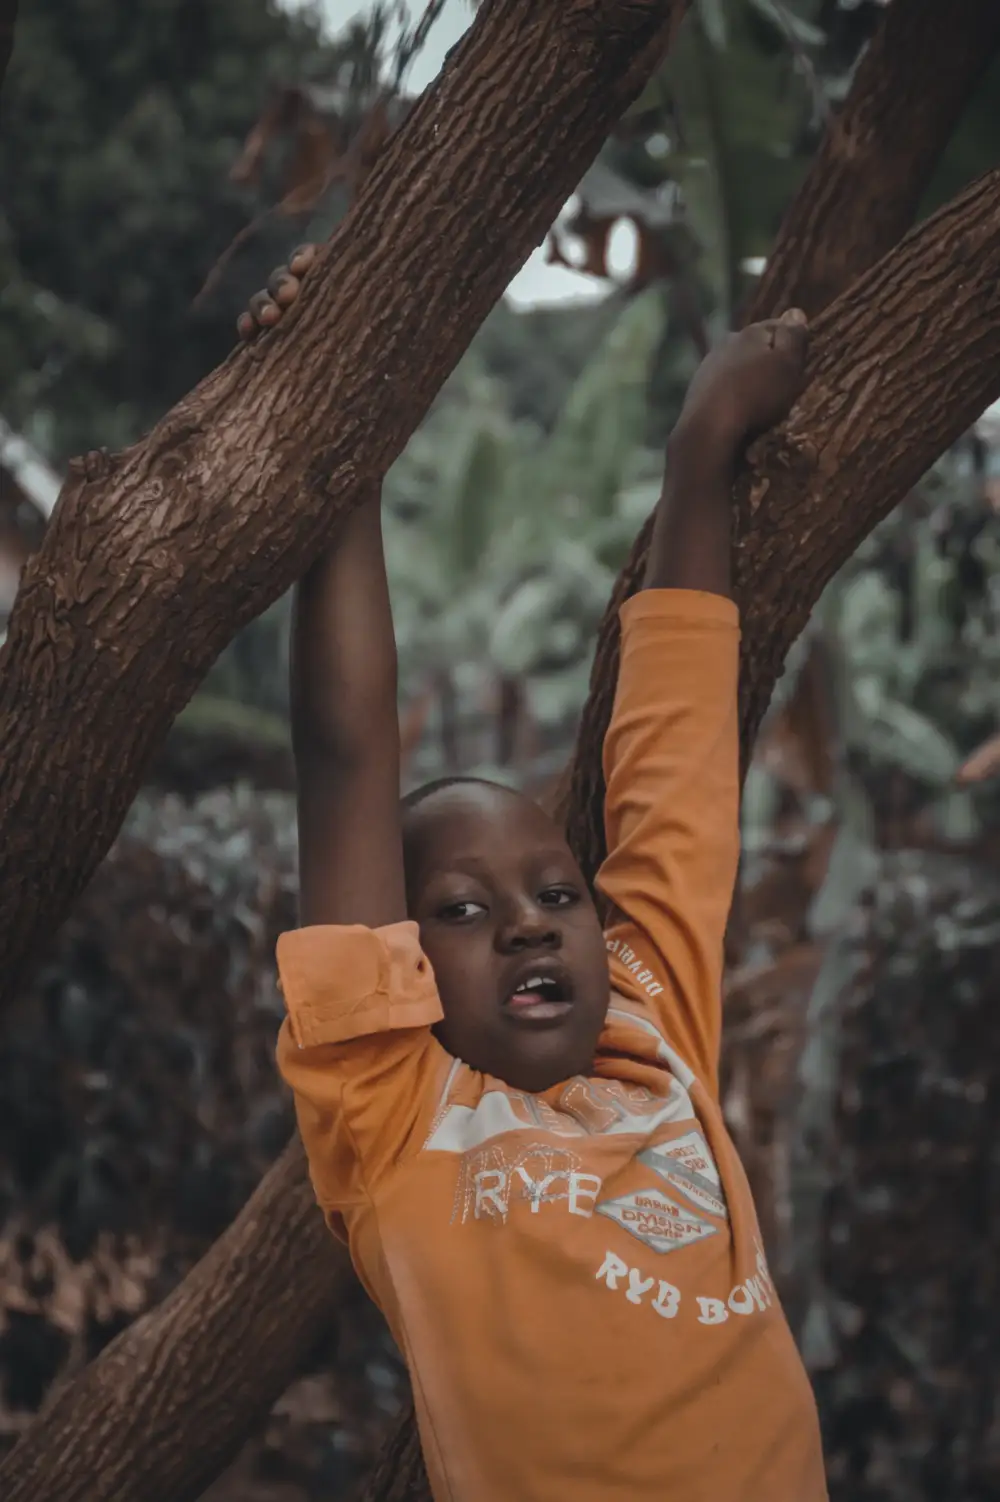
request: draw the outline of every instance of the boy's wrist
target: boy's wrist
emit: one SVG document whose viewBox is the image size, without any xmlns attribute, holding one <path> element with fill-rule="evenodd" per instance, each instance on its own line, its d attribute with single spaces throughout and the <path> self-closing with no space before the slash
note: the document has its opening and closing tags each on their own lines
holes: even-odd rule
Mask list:
<svg viewBox="0 0 1000 1502">
<path fill-rule="evenodd" d="M 706 487 L 728 494 L 734 481 L 742 446 L 741 442 L 718 425 L 682 414 L 668 441 L 666 455 L 668 480 L 679 481 L 684 488 L 693 483 L 700 490 Z"/>
</svg>

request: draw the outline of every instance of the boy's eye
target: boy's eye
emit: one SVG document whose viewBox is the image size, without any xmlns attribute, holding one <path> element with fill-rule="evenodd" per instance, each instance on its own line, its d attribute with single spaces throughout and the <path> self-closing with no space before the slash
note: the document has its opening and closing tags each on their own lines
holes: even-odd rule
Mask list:
<svg viewBox="0 0 1000 1502">
<path fill-rule="evenodd" d="M 542 906 L 549 907 L 563 907 L 575 903 L 578 899 L 578 894 L 574 888 L 563 886 L 547 888 L 539 894 L 539 901 Z"/>
<path fill-rule="evenodd" d="M 486 911 L 484 905 L 471 900 L 465 900 L 448 904 L 440 908 L 437 915 L 440 920 L 451 923 L 468 923 Z"/>
</svg>

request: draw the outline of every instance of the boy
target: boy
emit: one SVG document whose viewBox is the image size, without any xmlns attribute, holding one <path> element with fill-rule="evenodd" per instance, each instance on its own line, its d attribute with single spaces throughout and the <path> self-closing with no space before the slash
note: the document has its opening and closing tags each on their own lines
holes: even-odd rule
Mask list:
<svg viewBox="0 0 1000 1502">
<path fill-rule="evenodd" d="M 406 1356 L 434 1498 L 470 1502 L 817 1502 L 826 1495 L 814 1401 L 768 1274 L 748 1187 L 717 1101 L 722 944 L 738 859 L 737 612 L 730 591 L 730 489 L 742 445 L 784 415 L 802 385 L 807 336 L 801 313 L 737 334 L 701 365 L 672 438 L 643 590 L 623 607 L 620 682 L 606 746 L 608 856 L 598 880 L 614 915 L 606 935 L 562 833 L 533 802 L 501 787 L 464 779 L 429 786 L 400 803 L 395 653 L 376 495 L 344 522 L 334 547 L 298 589 L 293 655 L 293 733 L 298 772 L 302 929 L 279 940 L 278 960 L 288 1014 L 279 1042 L 279 1065 L 293 1092 L 317 1198 Z M 307 246 L 240 320 L 244 338 L 279 321 L 315 256 Z"/>
</svg>

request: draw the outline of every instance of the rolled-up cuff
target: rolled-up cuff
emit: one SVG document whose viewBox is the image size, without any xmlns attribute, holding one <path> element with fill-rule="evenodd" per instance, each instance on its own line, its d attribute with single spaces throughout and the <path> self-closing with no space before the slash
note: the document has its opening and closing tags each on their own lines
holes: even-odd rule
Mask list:
<svg viewBox="0 0 1000 1502">
<path fill-rule="evenodd" d="M 277 962 L 292 1038 L 300 1049 L 341 1042 L 382 1032 L 431 1026 L 442 1019 L 443 1014 L 431 965 L 421 949 L 417 924 L 409 921 L 374 929 L 358 926 L 313 926 L 281 934 L 277 944 Z"/>
<path fill-rule="evenodd" d="M 639 622 L 662 622 L 675 626 L 739 628 L 740 614 L 735 602 L 728 598 L 709 592 L 680 589 L 655 588 L 640 591 L 624 602 L 619 610 L 619 619 L 623 632 L 630 627 L 637 627 Z"/>
</svg>

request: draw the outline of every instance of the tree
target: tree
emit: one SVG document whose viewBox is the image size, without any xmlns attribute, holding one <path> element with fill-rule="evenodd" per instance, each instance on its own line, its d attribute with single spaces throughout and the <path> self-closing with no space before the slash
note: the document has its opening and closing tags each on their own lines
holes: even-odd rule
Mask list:
<svg viewBox="0 0 1000 1502">
<path fill-rule="evenodd" d="M 79 466 L 15 612 L 0 681 L 0 715 L 12 750 L 0 779 L 0 898 L 8 963 L 23 963 L 103 851 L 158 733 L 227 635 L 283 589 L 333 525 L 326 499 L 338 485 L 341 508 L 383 469 L 515 263 L 544 228 L 618 110 L 639 87 L 668 38 L 673 18 L 645 3 L 538 7 L 521 1 L 488 9 L 381 160 L 289 327 L 297 330 L 229 363 L 128 455 Z M 740 484 L 739 586 L 746 608 L 744 725 L 749 738 L 788 646 L 824 581 L 881 513 L 1000 389 L 1000 173 L 982 179 L 879 264 L 817 322 L 810 389 L 784 429 L 758 447 Z M 263 1350 L 274 1327 L 273 1307 L 246 1282 L 233 1295 L 222 1256 L 252 1260 L 264 1234 L 308 1225 L 308 1198 L 298 1150 L 293 1148 L 173 1304 L 123 1336 L 55 1404 L 2 1469 L 7 1498 L 194 1498 L 282 1377 L 288 1342 L 252 1385 L 212 1379 L 248 1343 Z M 592 858 L 598 729 L 612 684 L 614 639 L 609 627 L 598 658 L 569 823 L 585 859 Z M 489 211 L 503 202 L 504 241 L 483 249 L 452 203 L 472 182 Z M 484 152 L 497 89 L 514 69 L 522 92 L 504 151 Z M 125 1419 L 138 1411 L 149 1420 L 172 1385 L 187 1398 L 159 1411 L 178 1457 L 170 1468 Z M 419 1495 L 414 1437 L 402 1433 L 380 1497 Z M 294 454 L 281 450 L 271 408 L 294 405 L 302 436 Z M 72 757 L 65 745 L 65 709 L 82 683 L 87 706 Z M 350 302 L 378 309 L 384 347 L 351 325 Z M 437 363 L 421 369 L 420 328 L 442 320 Z M 303 390 L 334 334 L 339 338 L 324 392 Z M 360 296 L 372 266 L 394 271 L 380 302 Z M 126 566 L 124 586 L 109 586 L 99 566 L 102 547 Z M 106 1485 L 88 1466 L 90 1433 L 101 1433 Z M 865 247 L 840 272 L 848 281 L 886 249 Z M 161 638 L 172 620 L 186 629 L 184 653 L 169 653 Z M 408 213 L 415 230 L 406 246 L 393 245 L 392 226 Z M 30 683 L 39 710 L 30 727 L 16 716 Z M 320 1288 L 336 1255 L 315 1243 Z M 50 906 L 44 909 L 31 887 L 51 870 Z M 234 422 L 230 436 L 213 428 L 208 452 L 208 415 Z M 241 505 L 237 520 L 218 492 L 227 482 Z M 120 624 L 130 613 L 136 627 L 126 658 Z M 327 434 L 319 463 L 308 459 L 324 418 Z M 201 1325 L 198 1364 L 191 1362 L 192 1319 Z M 886 69 L 907 69 L 906 51 L 882 58 Z M 196 1429 L 206 1438 L 197 1450 L 176 1440 Z M 569 155 L 556 172 L 541 144 Z M 243 452 L 254 438 L 262 440 L 258 459 Z M 273 514 L 286 505 L 301 529 Z"/>
<path fill-rule="evenodd" d="M 928 179 L 940 158 L 969 94 L 1000 48 L 1000 12 L 978 0 L 965 0 L 955 26 L 942 35 L 936 0 L 893 4 L 863 59 L 844 108 L 831 122 L 812 166 L 789 209 L 747 316 L 753 320 L 798 303 L 816 313 L 890 250 L 912 223 Z M 643 576 L 649 525 L 640 534 L 619 579 L 600 629 L 590 695 L 584 714 L 568 784 L 571 800 L 570 826 L 590 875 L 597 869 L 603 854 L 603 778 L 598 754 L 611 708 L 611 697 L 601 686 L 615 681 L 617 666 L 617 610 Z M 746 659 L 741 679 L 744 761 L 789 646 L 821 590 L 820 584 L 791 634 L 772 637 L 774 653 L 756 689 Z M 737 575 L 761 528 L 752 525 L 758 497 L 744 488 L 737 522 Z M 795 562 L 795 530 L 787 512 L 774 511 L 783 517 L 784 556 L 772 555 L 776 582 Z M 894 492 L 882 511 L 874 508 L 857 541 L 885 514 L 942 450 L 938 449 Z M 871 479 L 862 472 L 852 495 L 855 507 L 876 494 Z M 750 616 L 744 614 L 744 653 L 748 650 Z M 921 124 L 912 132 L 902 123 L 915 115 Z M 967 416 L 972 421 L 990 399 L 988 395 Z M 769 440 L 770 456 L 777 460 L 777 436 Z M 787 451 L 778 462 L 785 470 L 793 457 Z M 745 607 L 758 608 L 748 591 Z M 802 522 L 793 502 L 792 516 Z"/>
<path fill-rule="evenodd" d="M 441 75 L 388 146 L 327 253 L 328 274 L 315 277 L 283 336 L 237 354 L 162 420 L 144 443 L 115 459 L 95 454 L 76 465 L 53 517 L 45 545 L 27 570 L 0 661 L 0 721 L 9 735 L 0 788 L 8 894 L 1 918 L 9 979 L 79 890 L 114 836 L 154 745 L 227 638 L 285 590 L 332 531 L 338 513 L 387 468 L 512 273 L 542 236 L 614 121 L 639 90 L 669 42 L 683 5 L 582 0 L 573 5 L 513 0 L 484 11 Z M 95 1495 L 196 1496 L 239 1442 L 248 1418 L 277 1395 L 288 1376 L 278 1355 L 246 1382 L 244 1360 L 214 1383 L 215 1413 L 196 1403 L 203 1446 L 174 1446 L 172 1464 L 124 1421 L 120 1400 L 135 1380 L 162 1415 L 164 1361 L 183 1329 L 191 1341 L 185 1360 L 195 1380 L 194 1347 L 224 1354 L 237 1330 L 245 1346 L 255 1303 L 187 1297 L 181 1286 L 177 1317 L 155 1311 L 136 1350 L 116 1343 L 86 1374 L 95 1384 L 83 1412 L 69 1395 L 58 1476 L 43 1477 L 44 1459 L 20 1445 L 5 1470 L 9 1491 Z M 291 1149 L 284 1172 L 268 1179 L 231 1229 L 228 1256 L 247 1266 L 244 1239 L 256 1243 L 263 1221 L 281 1227 L 270 1197 L 292 1189 L 307 1220 L 312 1213 L 298 1149 Z M 77 804 L 29 834 L 31 798 L 50 806 L 60 774 L 36 754 L 47 742 L 57 761 L 71 757 Z M 303 1289 L 288 1349 L 315 1323 L 315 1297 L 337 1265 L 332 1244 L 316 1248 L 316 1282 Z M 466 206 L 469 199 L 504 228 L 503 240 L 483 238 Z M 276 1310 L 266 1298 L 260 1345 L 287 1343 L 273 1326 Z M 71 704 L 88 745 L 67 746 L 64 719 Z M 59 639 L 86 647 L 81 679 Z M 38 710 L 32 735 L 22 709 L 27 691 Z M 389 299 L 375 269 L 395 265 Z M 206 1293 L 215 1296 L 219 1279 L 202 1263 Z M 38 890 L 25 858 L 42 853 Z M 441 336 L 430 359 L 423 331 L 430 326 Z M 120 1467 L 111 1461 L 112 1432 L 122 1444 Z M 450 250 L 440 263 L 434 253 L 442 232 Z M 297 441 L 289 444 L 284 422 L 294 414 Z M 89 1450 L 88 1435 L 105 1434 L 99 1453 Z M 49 714 L 61 720 L 53 737 L 43 728 Z M 135 714 L 140 697 L 147 698 L 149 717 Z M 62 1469 L 80 1441 L 88 1448 Z M 507 127 L 497 144 L 497 115 Z"/>
<path fill-rule="evenodd" d="M 154 746 L 227 638 L 287 588 L 367 482 L 384 474 L 518 262 L 543 235 L 554 210 L 666 46 L 681 10 L 644 0 L 623 9 L 607 0 L 585 0 L 556 14 L 516 2 L 485 12 L 386 150 L 324 258 L 329 273 L 311 281 L 281 336 L 235 354 L 159 423 L 144 442 L 116 457 L 94 453 L 74 466 L 41 550 L 26 570 L 1 660 L 0 711 L 8 752 L 0 778 L 0 821 L 12 814 L 0 862 L 0 916 L 9 986 L 18 965 L 80 889 L 115 835 Z M 74 750 L 73 804 L 63 806 L 44 866 L 44 888 L 33 892 L 29 864 L 43 846 L 30 806 L 49 808 L 64 730 L 50 738 L 42 726 L 85 690 L 66 650 L 87 636 L 88 746 Z M 543 96 L 542 113 L 507 104 L 509 58 L 533 53 L 522 82 Z M 394 299 L 379 298 L 379 319 L 368 322 L 370 268 L 398 261 Z M 504 243 L 486 243 L 464 208 L 473 191 L 482 212 L 505 222 Z M 484 152 L 498 98 L 507 114 L 501 160 Z M 159 681 L 148 724 L 135 714 L 136 695 Z M 439 318 L 442 338 L 433 361 L 424 357 L 424 329 Z M 428 250 L 448 225 L 448 256 L 431 270 Z M 526 186 L 511 199 L 505 179 L 519 168 Z M 55 635 L 39 635 L 33 622 L 51 616 Z M 456 102 L 467 86 L 475 92 L 467 110 Z M 33 726 L 20 711 L 30 691 Z M 287 332 L 300 328 L 293 360 Z M 296 442 L 288 442 L 285 425 L 294 418 Z M 401 242 L 396 227 L 405 220 L 411 233 Z"/>
</svg>

